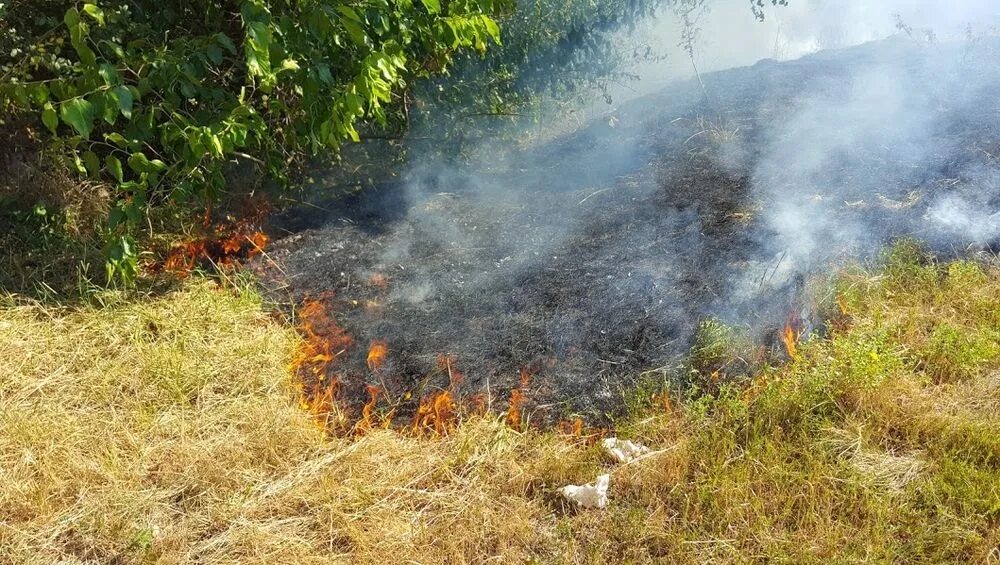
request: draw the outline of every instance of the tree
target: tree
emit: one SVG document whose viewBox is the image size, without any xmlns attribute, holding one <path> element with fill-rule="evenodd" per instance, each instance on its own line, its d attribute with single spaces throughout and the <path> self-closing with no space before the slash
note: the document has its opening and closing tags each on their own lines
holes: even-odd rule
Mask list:
<svg viewBox="0 0 1000 565">
<path fill-rule="evenodd" d="M 307 155 L 337 150 L 345 140 L 357 140 L 359 124 L 386 122 L 386 109 L 412 79 L 445 72 L 462 49 L 481 53 L 501 39 L 495 17 L 510 8 L 504 0 L 87 0 L 82 2 L 24 0 L 3 8 L 0 30 L 0 107 L 8 115 L 35 111 L 57 151 L 79 175 L 114 186 L 114 200 L 106 226 L 108 278 L 133 279 L 138 264 L 135 233 L 154 208 L 165 203 L 212 202 L 225 188 L 225 166 L 234 159 L 249 160 L 281 183 Z"/>
</svg>

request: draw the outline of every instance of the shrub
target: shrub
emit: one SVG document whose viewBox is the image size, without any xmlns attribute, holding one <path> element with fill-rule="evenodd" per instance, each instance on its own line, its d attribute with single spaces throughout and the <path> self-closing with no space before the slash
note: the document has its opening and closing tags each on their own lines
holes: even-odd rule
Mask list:
<svg viewBox="0 0 1000 565">
<path fill-rule="evenodd" d="M 502 11 L 505 0 L 404 0 L 318 1 L 267 0 L 185 1 L 181 0 L 79 1 L 16 2 L 0 17 L 0 107 L 5 115 L 36 112 L 44 129 L 32 125 L 29 136 L 49 135 L 51 144 L 74 172 L 114 188 L 105 231 L 108 278 L 133 279 L 137 269 L 136 230 L 147 223 L 150 210 L 167 203 L 200 202 L 209 207 L 225 188 L 225 172 L 231 161 L 250 163 L 284 184 L 291 170 L 311 154 L 337 150 L 344 140 L 359 139 L 359 123 L 386 121 L 386 107 L 394 103 L 411 78 L 446 72 L 456 52 L 466 48 L 481 52 L 500 39 L 499 28 L 491 16 Z"/>
</svg>

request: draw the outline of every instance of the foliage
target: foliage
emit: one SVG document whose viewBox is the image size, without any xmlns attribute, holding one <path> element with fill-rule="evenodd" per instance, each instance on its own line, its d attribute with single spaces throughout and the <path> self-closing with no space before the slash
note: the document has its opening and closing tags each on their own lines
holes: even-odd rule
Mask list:
<svg viewBox="0 0 1000 565">
<path fill-rule="evenodd" d="M 106 230 L 107 277 L 129 280 L 136 276 L 138 253 L 134 234 L 148 219 L 150 210 L 165 203 L 212 202 L 226 189 L 226 174 L 232 162 L 251 163 L 282 183 L 307 155 L 337 150 L 345 140 L 357 140 L 361 123 L 386 121 L 386 111 L 412 79 L 446 71 L 459 51 L 469 49 L 481 53 L 501 39 L 493 16 L 502 12 L 505 0 L 362 0 L 356 2 L 277 0 L 163 0 L 80 2 L 45 0 L 5 5 L 0 32 L 0 63 L 3 75 L 0 100 L 4 113 L 34 112 L 71 169 L 83 176 L 116 187 Z"/>
<path fill-rule="evenodd" d="M 648 45 L 636 43 L 628 38 L 627 32 L 640 22 L 658 17 L 667 12 L 683 21 L 681 43 L 693 51 L 697 30 L 695 19 L 706 9 L 705 0 L 611 0 L 600 2 L 589 0 L 517 0 L 517 8 L 501 17 L 502 43 L 483 57 L 462 56 L 448 75 L 436 77 L 417 86 L 414 108 L 401 115 L 400 123 L 416 131 L 415 140 L 429 140 L 420 147 L 422 155 L 436 151 L 458 156 L 466 149 L 474 149 L 486 140 L 512 144 L 527 139 L 525 133 L 545 116 L 564 117 L 584 103 L 599 98 L 612 105 L 612 87 L 638 79 L 627 70 L 635 64 L 659 60 L 663 56 Z M 763 20 L 765 0 L 751 0 L 752 13 Z M 786 5 L 785 0 L 770 0 L 771 5 Z M 491 143 L 487 151 L 494 153 L 498 144 Z"/>
</svg>

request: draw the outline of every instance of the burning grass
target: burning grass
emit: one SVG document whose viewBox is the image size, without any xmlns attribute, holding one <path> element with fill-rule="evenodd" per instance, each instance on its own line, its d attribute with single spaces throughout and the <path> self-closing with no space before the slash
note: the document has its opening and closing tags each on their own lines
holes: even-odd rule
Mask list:
<svg viewBox="0 0 1000 565">
<path fill-rule="evenodd" d="M 265 200 L 247 202 L 238 217 L 229 217 L 224 221 L 212 222 L 210 211 L 207 210 L 198 236 L 190 238 L 186 241 L 174 242 L 165 255 L 162 261 L 155 261 L 146 266 L 147 270 L 153 273 L 165 272 L 180 278 L 186 278 L 196 269 L 211 269 L 230 268 L 247 259 L 252 258 L 263 253 L 270 242 L 269 236 L 261 230 L 261 226 L 271 209 L 270 204 Z"/>
<path fill-rule="evenodd" d="M 15 562 L 314 562 L 455 561 L 673 562 L 861 560 L 927 562 L 985 562 L 998 557 L 1000 492 L 1000 395 L 1000 265 L 993 263 L 934 264 L 912 247 L 900 246 L 879 272 L 857 270 L 841 275 L 835 292 L 838 320 L 828 336 L 800 340 L 789 364 L 765 369 L 738 383 L 726 377 L 733 368 L 707 337 L 692 372 L 712 371 L 714 386 L 693 392 L 643 393 L 631 418 L 617 423 L 616 434 L 650 445 L 655 455 L 615 468 L 588 440 L 582 423 L 568 419 L 559 430 L 513 429 L 508 414 L 463 416 L 451 390 L 463 376 L 446 355 L 437 362 L 451 384 L 424 397 L 413 435 L 383 430 L 382 391 L 373 385 L 358 420 L 359 437 L 330 436 L 297 403 L 287 368 L 298 357 L 307 367 L 331 362 L 344 344 L 319 338 L 319 325 L 328 322 L 320 305 L 299 309 L 317 337 L 298 333 L 263 314 L 257 295 L 190 280 L 182 292 L 94 309 L 61 310 L 7 300 L 0 313 L 0 556 Z M 555 493 L 560 486 L 588 482 L 602 472 L 611 472 L 611 506 L 602 512 L 570 509 Z M 334 397 L 333 380 L 317 388 Z M 704 333 L 725 337 L 717 323 Z"/>
</svg>

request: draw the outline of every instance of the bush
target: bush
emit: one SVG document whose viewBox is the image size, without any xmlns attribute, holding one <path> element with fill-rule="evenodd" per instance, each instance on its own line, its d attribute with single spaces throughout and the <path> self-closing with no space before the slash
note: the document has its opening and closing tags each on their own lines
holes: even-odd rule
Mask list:
<svg viewBox="0 0 1000 565">
<path fill-rule="evenodd" d="M 48 136 L 52 147 L 78 175 L 114 188 L 105 232 L 108 277 L 132 280 L 137 271 L 136 229 L 146 224 L 150 210 L 168 203 L 210 205 L 226 188 L 225 168 L 233 161 L 248 163 L 283 183 L 307 155 L 337 150 L 346 139 L 358 140 L 360 123 L 386 121 L 386 107 L 396 103 L 408 80 L 446 71 L 457 52 L 466 48 L 481 52 L 501 38 L 493 16 L 504 10 L 505 0 L 416 1 L 364 0 L 348 4 L 338 1 L 247 0 L 207 1 L 161 0 L 49 1 L 14 3 L 0 15 L 0 70 L 4 78 L 0 93 L 0 107 L 5 115 L 36 113 L 41 122 L 28 128 L 28 136 Z"/>
</svg>

